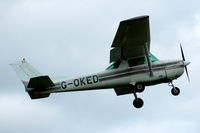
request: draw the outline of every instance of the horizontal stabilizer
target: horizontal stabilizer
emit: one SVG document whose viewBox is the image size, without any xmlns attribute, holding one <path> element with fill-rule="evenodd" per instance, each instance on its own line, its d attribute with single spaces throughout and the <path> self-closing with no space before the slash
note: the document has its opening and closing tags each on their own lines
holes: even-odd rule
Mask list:
<svg viewBox="0 0 200 133">
<path fill-rule="evenodd" d="M 49 87 L 54 86 L 54 84 L 50 78 L 48 77 L 50 76 L 41 76 L 37 77 L 31 78 L 28 84 L 27 88 L 34 88 L 34 90 L 41 91 L 39 90 L 43 90 Z"/>
<path fill-rule="evenodd" d="M 36 99 L 48 97 L 50 94 L 51 93 L 47 93 L 41 94 L 40 92 L 46 89 L 46 88 L 54 86 L 54 84 L 50 78 L 48 77 L 50 76 L 41 76 L 37 77 L 31 78 L 26 89 L 26 90 L 31 98 L 32 99 Z"/>
<path fill-rule="evenodd" d="M 36 99 L 45 98 L 49 96 L 51 94 L 49 93 L 43 94 L 39 94 L 32 92 L 28 92 L 28 93 L 31 98 L 32 99 Z"/>
</svg>

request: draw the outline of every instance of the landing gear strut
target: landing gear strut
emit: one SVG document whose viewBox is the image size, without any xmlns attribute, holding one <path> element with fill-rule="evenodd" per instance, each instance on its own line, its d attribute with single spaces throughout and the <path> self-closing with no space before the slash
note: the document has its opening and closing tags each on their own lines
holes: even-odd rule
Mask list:
<svg viewBox="0 0 200 133">
<path fill-rule="evenodd" d="M 180 89 L 179 88 L 174 86 L 172 82 L 170 82 L 169 85 L 170 86 L 172 87 L 171 92 L 172 95 L 177 96 L 180 94 Z"/>
<path fill-rule="evenodd" d="M 142 99 L 137 97 L 136 91 L 137 92 L 139 92 L 136 87 L 136 86 L 131 85 L 132 91 L 133 89 L 133 94 L 135 98 L 133 101 L 133 106 L 136 108 L 141 108 L 142 107 L 144 103 Z M 144 88 L 143 85 L 142 87 Z"/>
</svg>

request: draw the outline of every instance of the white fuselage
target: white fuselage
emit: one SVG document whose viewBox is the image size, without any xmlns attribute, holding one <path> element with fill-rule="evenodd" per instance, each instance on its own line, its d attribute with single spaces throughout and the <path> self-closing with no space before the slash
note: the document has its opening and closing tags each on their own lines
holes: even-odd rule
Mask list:
<svg viewBox="0 0 200 133">
<path fill-rule="evenodd" d="M 51 87 L 44 91 L 38 93 L 46 93 L 61 92 L 76 91 L 89 90 L 102 89 L 120 87 L 126 86 L 130 84 L 142 83 L 146 85 L 146 86 L 151 85 L 167 82 L 169 82 L 179 77 L 183 74 L 184 70 L 184 62 L 181 60 L 175 60 L 171 61 L 157 61 L 152 63 L 152 66 L 153 76 L 150 76 L 150 74 L 148 64 L 139 65 L 132 67 L 124 67 L 111 70 L 106 70 L 102 72 L 80 77 L 68 79 L 64 79 L 60 82 L 54 82 L 55 86 Z"/>
</svg>

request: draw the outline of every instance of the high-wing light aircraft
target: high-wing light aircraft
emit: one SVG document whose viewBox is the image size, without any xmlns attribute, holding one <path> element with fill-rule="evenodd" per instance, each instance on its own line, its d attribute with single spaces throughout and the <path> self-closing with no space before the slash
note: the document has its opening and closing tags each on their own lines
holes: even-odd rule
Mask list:
<svg viewBox="0 0 200 133">
<path fill-rule="evenodd" d="M 138 16 L 140 17 L 133 18 L 126 20 L 120 22 L 118 29 L 111 47 L 110 54 L 110 61 L 111 65 L 107 69 L 102 72 L 96 73 L 89 75 L 73 78 L 63 78 L 59 80 L 50 77 L 42 74 L 34 68 L 24 59 L 22 61 L 11 64 L 14 69 L 24 85 L 26 90 L 32 99 L 44 98 L 49 96 L 51 93 L 66 92 L 76 91 L 93 90 L 101 89 L 114 88 L 115 92 L 117 96 L 121 95 L 130 94 L 134 94 L 133 106 L 140 109 L 143 105 L 143 100 L 137 96 L 137 93 L 140 93 L 144 91 L 145 87 L 162 83 L 168 83 L 172 87 L 171 92 L 176 97 L 180 92 L 179 88 L 174 86 L 172 81 L 180 77 L 184 73 L 184 67 L 188 78 L 189 79 L 187 68 L 186 66 L 190 63 L 185 60 L 183 52 L 182 46 L 180 45 L 182 56 L 182 60 L 160 60 L 153 55 L 150 51 L 150 35 L 149 20 L 149 16 Z"/>
</svg>

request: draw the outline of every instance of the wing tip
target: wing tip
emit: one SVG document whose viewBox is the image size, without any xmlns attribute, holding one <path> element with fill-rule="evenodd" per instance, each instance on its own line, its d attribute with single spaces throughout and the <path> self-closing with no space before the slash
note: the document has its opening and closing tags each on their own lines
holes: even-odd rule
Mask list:
<svg viewBox="0 0 200 133">
<path fill-rule="evenodd" d="M 125 20 L 121 21 L 121 23 L 125 22 L 134 21 L 145 19 L 148 19 L 150 17 L 147 15 L 144 15 L 135 17 Z"/>
</svg>

